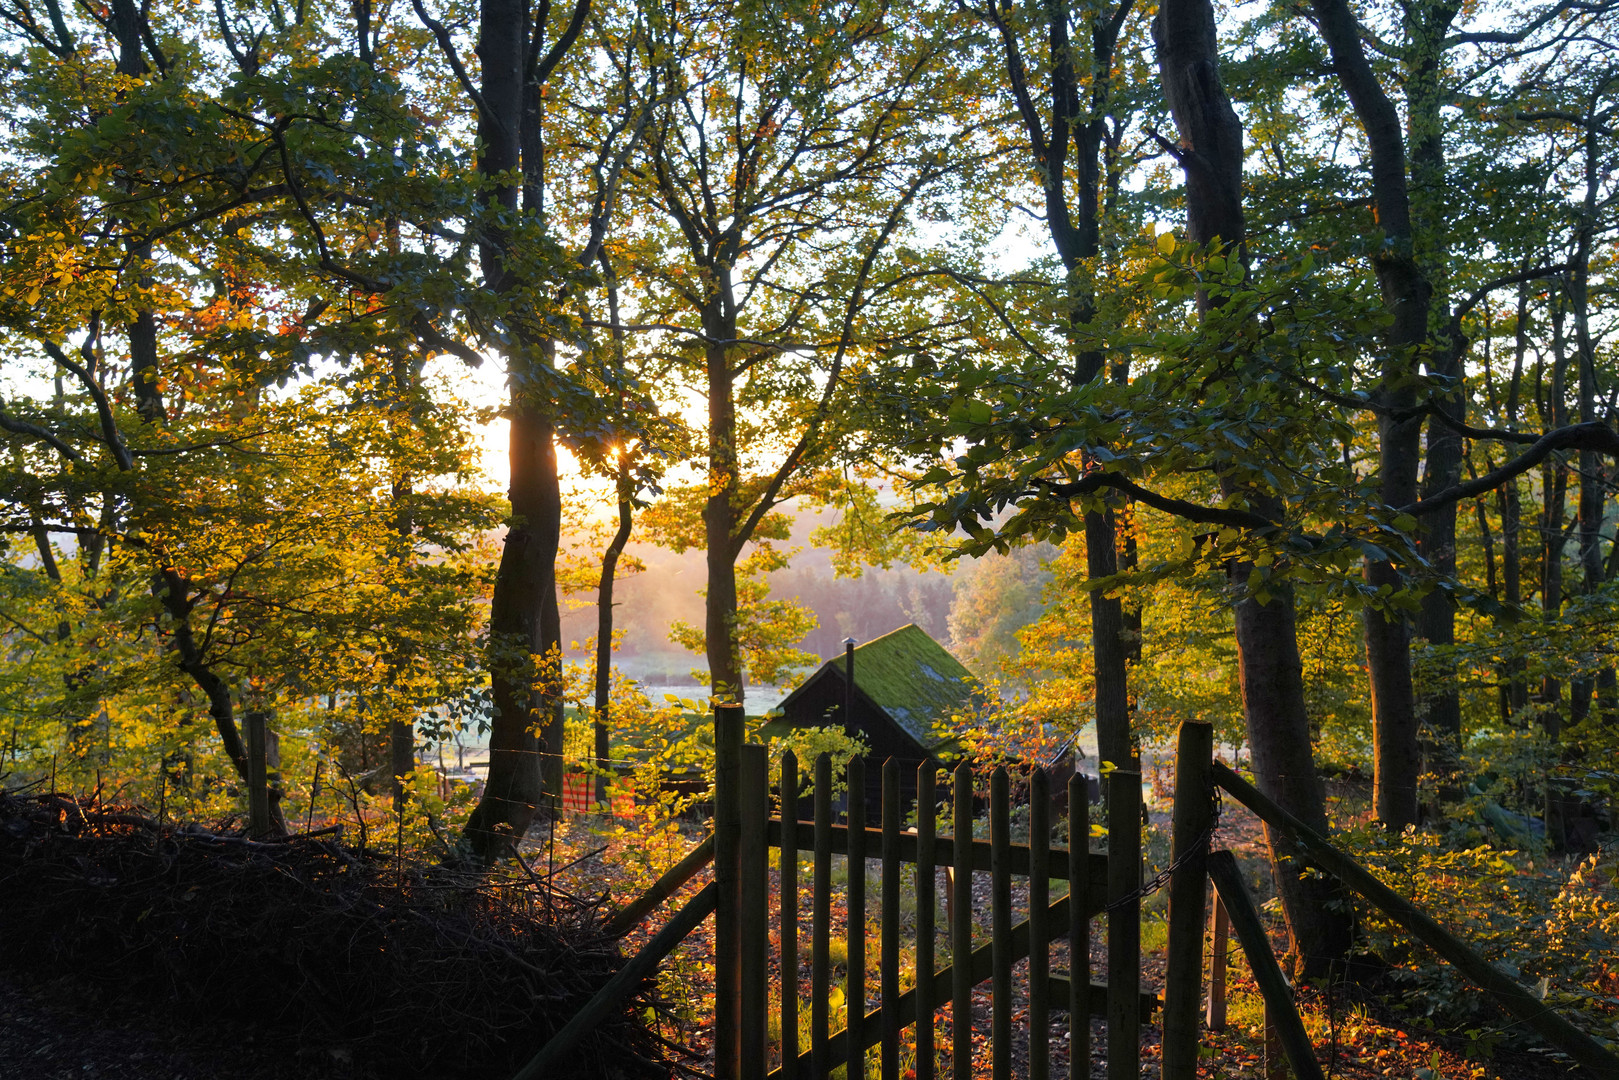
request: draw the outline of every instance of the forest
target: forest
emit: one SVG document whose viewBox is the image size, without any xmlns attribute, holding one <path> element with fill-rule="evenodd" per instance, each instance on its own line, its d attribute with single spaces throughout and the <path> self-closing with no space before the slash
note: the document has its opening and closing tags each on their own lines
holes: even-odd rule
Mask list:
<svg viewBox="0 0 1619 1080">
<path fill-rule="evenodd" d="M 555 866 L 565 773 L 595 770 L 598 801 L 624 769 L 714 768 L 702 714 L 802 680 L 850 634 L 916 622 L 955 648 L 981 684 L 980 708 L 935 723 L 986 768 L 1031 759 L 1084 732 L 1104 773 L 1163 759 L 1184 720 L 1212 723 L 1217 751 L 1277 805 L 1411 891 L 1600 1041 L 1619 1039 L 1619 623 L 1619 338 L 1619 5 L 1606 0 L 1246 0 L 632 0 L 141 0 L 0 0 L 0 776 L 11 815 L 48 797 L 169 829 L 283 844 L 330 829 L 421 870 L 533 878 L 537 835 Z M 1452 1038 L 1472 1067 L 1529 1044 L 1426 955 L 1395 944 L 1284 834 L 1254 841 L 1290 975 L 1328 984 L 1372 956 L 1371 999 Z M 699 670 L 698 701 L 651 701 L 614 657 L 627 638 Z M 691 831 L 691 803 L 662 793 L 603 844 Z M 449 782 L 442 747 L 463 735 L 488 747 L 476 786 Z M 633 851 L 603 878 L 621 899 L 666 868 Z M 860 745 L 831 728 L 794 746 L 848 755 Z M 650 645 L 653 612 L 691 612 Z"/>
</svg>

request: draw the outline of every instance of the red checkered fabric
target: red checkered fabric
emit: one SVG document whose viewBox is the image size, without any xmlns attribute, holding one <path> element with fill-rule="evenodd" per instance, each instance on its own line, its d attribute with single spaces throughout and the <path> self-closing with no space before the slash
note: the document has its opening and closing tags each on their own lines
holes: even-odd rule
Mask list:
<svg viewBox="0 0 1619 1080">
<path fill-rule="evenodd" d="M 588 774 L 569 774 L 564 777 L 563 808 L 570 813 L 583 814 L 599 812 L 594 797 L 594 777 Z M 609 802 L 613 816 L 620 818 L 632 818 L 635 812 L 635 801 L 633 792 L 619 790 L 609 787 Z"/>
<path fill-rule="evenodd" d="M 590 813 L 594 808 L 593 787 L 592 778 L 584 774 L 567 774 L 564 779 L 563 802 L 565 810 L 574 813 Z"/>
</svg>

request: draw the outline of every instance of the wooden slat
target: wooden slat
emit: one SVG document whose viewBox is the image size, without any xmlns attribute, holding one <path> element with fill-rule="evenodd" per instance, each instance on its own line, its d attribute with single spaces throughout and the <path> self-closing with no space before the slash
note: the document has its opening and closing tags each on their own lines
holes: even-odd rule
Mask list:
<svg viewBox="0 0 1619 1080">
<path fill-rule="evenodd" d="M 935 1080 L 935 1030 L 934 995 L 936 895 L 935 857 L 936 851 L 937 770 L 929 761 L 918 767 L 917 788 L 916 876 L 915 880 L 916 910 L 915 971 L 914 983 L 916 1006 L 915 1014 L 916 1080 Z"/>
<path fill-rule="evenodd" d="M 1030 875 L 1028 881 L 1030 944 L 1028 959 L 1028 1080 L 1049 1080 L 1049 1002 L 1051 998 L 1049 980 L 1050 921 L 1046 910 L 1049 904 L 1049 823 L 1050 801 L 1049 782 L 1044 769 L 1035 768 L 1029 778 L 1030 835 Z"/>
<path fill-rule="evenodd" d="M 865 826 L 865 802 L 866 798 L 865 765 L 863 758 L 857 756 L 849 759 L 846 767 L 847 793 L 846 797 L 849 846 L 847 869 L 847 910 L 846 941 L 847 959 L 845 983 L 847 1028 L 852 1034 L 846 1045 L 846 1080 L 864 1080 L 865 1045 L 860 1036 L 866 1010 L 866 974 L 865 953 L 866 931 L 866 870 L 867 832 Z"/>
<path fill-rule="evenodd" d="M 768 1069 L 767 1035 L 769 935 L 768 931 L 769 897 L 768 854 L 762 824 L 769 816 L 768 752 L 763 745 L 746 745 L 741 748 L 738 802 L 742 822 L 748 823 L 740 832 L 739 852 L 740 1032 L 740 1077 L 754 1077 Z"/>
<path fill-rule="evenodd" d="M 813 887 L 811 961 L 811 1046 L 812 1078 L 824 1078 L 832 1066 L 828 1044 L 830 973 L 829 947 L 830 931 L 830 865 L 832 846 L 831 762 L 829 754 L 823 752 L 816 759 L 814 770 Z"/>
<path fill-rule="evenodd" d="M 880 999 L 882 1016 L 880 1067 L 883 1080 L 899 1080 L 899 1039 L 902 1018 L 897 1006 L 899 995 L 899 927 L 901 884 L 898 839 L 901 829 L 899 765 L 891 756 L 884 764 L 882 772 L 882 880 L 880 942 Z"/>
<path fill-rule="evenodd" d="M 1105 892 L 1107 877 L 1107 859 L 1104 853 L 1088 852 L 1085 862 L 1089 869 L 1089 879 L 1099 897 Z M 986 873 L 991 870 L 991 845 L 987 840 L 969 841 L 971 868 Z M 1008 849 L 1009 870 L 1015 876 L 1028 876 L 1029 850 L 1027 845 L 1014 844 Z M 939 835 L 936 840 L 936 866 L 957 866 L 955 840 L 953 836 Z M 1069 878 L 1069 848 L 1052 848 L 1049 853 L 1051 876 Z M 914 863 L 916 859 L 917 835 L 903 832 L 899 838 L 899 855 L 901 862 Z M 813 821 L 792 822 L 799 848 L 808 850 L 813 844 Z M 833 825 L 831 835 L 832 853 L 848 854 L 847 829 L 841 825 Z M 864 849 L 871 852 L 881 851 L 881 829 L 867 829 Z M 779 846 L 781 835 L 781 822 L 773 817 L 768 826 L 767 840 L 773 846 Z M 1078 785 L 1082 797 L 1086 790 L 1083 776 Z M 1088 811 L 1082 798 L 1080 806 Z"/>
<path fill-rule="evenodd" d="M 1138 772 L 1117 769 L 1108 775 L 1108 947 L 1107 976 L 1110 998 L 1107 1019 L 1107 1073 L 1109 1080 L 1140 1080 L 1140 1025 L 1136 1006 L 1140 984 L 1140 898 L 1130 898 L 1140 887 L 1142 876 L 1140 844 L 1141 826 L 1141 780 Z"/>
<path fill-rule="evenodd" d="M 596 995 L 514 1076 L 512 1080 L 537 1080 L 554 1075 L 555 1067 L 567 1059 L 591 1031 L 615 1014 L 655 971 L 659 963 L 699 924 L 716 909 L 718 888 L 711 882 L 700 891 L 598 991 Z"/>
<path fill-rule="evenodd" d="M 1089 1080 L 1091 1055 L 1091 1029 L 1087 1018 L 1089 1011 L 1083 998 L 1085 988 L 1090 982 L 1090 918 L 1101 910 L 1097 900 L 1105 895 L 1106 860 L 1103 856 L 1101 883 L 1094 873 L 1076 874 L 1072 871 L 1082 865 L 1080 860 L 1063 860 L 1069 881 L 1069 895 L 1073 902 L 1068 910 L 1071 981 L 1067 998 L 1070 1015 L 1070 1080 Z M 1089 854 L 1090 820 L 1088 783 L 1084 776 L 1076 772 L 1068 781 L 1069 851 L 1081 850 Z"/>
<path fill-rule="evenodd" d="M 993 964 L 992 943 L 987 943 L 968 955 L 965 978 L 970 987 L 991 978 Z M 937 1008 L 951 1001 L 957 970 L 954 964 L 938 972 L 933 984 L 933 1007 Z M 1091 1014 L 1101 1016 L 1107 1005 L 1108 991 L 1103 984 L 1080 985 L 1080 997 Z M 1012 928 L 1011 938 L 1014 954 L 1021 959 L 1027 952 L 1029 941 L 1029 924 L 1024 920 Z M 1152 994 L 1140 994 L 1136 1003 L 1137 1022 L 1148 1021 L 1161 1003 Z M 880 1036 L 881 1019 L 880 1010 L 868 1014 L 863 1028 L 868 1046 L 875 1045 Z M 1062 925 L 1068 918 L 1070 899 L 1064 896 L 1046 909 L 1052 925 Z M 1049 981 L 1053 1000 L 1069 1000 L 1073 997 L 1068 979 L 1053 975 Z M 919 1006 L 914 988 L 901 996 L 898 1006 L 902 1016 L 914 1016 Z M 847 1029 L 831 1034 L 829 1052 L 835 1058 L 846 1055 Z M 800 1070 L 810 1064 L 810 1054 L 800 1056 Z M 783 1073 L 779 1069 L 768 1075 L 767 1080 L 779 1080 Z"/>
<path fill-rule="evenodd" d="M 603 932 L 609 936 L 619 936 L 634 928 L 703 868 L 714 860 L 714 836 L 710 834 L 677 863 L 663 874 L 651 888 L 615 913 L 604 926 Z"/>
<path fill-rule="evenodd" d="M 786 1080 L 797 1080 L 797 1066 L 799 1019 L 798 1010 L 798 892 L 796 830 L 787 830 L 778 843 L 780 854 L 779 868 L 780 994 L 780 1028 L 782 1044 L 781 1057 L 787 1067 Z M 782 810 L 796 806 L 799 787 L 797 756 L 790 750 L 782 753 L 779 790 Z"/>
<path fill-rule="evenodd" d="M 990 829 L 992 853 L 991 889 L 991 928 L 993 969 L 991 983 L 991 1080 L 1010 1080 L 1012 1048 L 1011 1014 L 1012 1010 L 1012 951 L 1010 945 L 1011 915 L 1011 889 L 1008 854 L 1010 846 L 1009 827 L 1009 780 L 1004 767 L 997 767 L 991 775 L 990 808 Z"/>
<path fill-rule="evenodd" d="M 973 824 L 972 773 L 964 760 L 953 772 L 954 818 L 955 858 L 954 896 L 951 917 L 952 963 L 951 967 L 952 1073 L 954 1080 L 972 1080 L 972 1031 L 971 988 L 978 981 L 972 978 L 971 965 L 966 961 L 972 952 L 972 836 Z"/>
<path fill-rule="evenodd" d="M 738 858 L 741 823 L 738 785 L 743 734 L 743 713 L 740 705 L 720 705 L 715 707 L 715 861 L 713 881 L 718 891 L 715 925 L 715 1080 L 741 1080 L 740 1061 L 741 985 Z"/>
<path fill-rule="evenodd" d="M 1066 975 L 1054 974 L 1047 977 L 1047 985 L 1051 1001 L 1065 1003 L 1077 997 L 1083 1006 L 1083 1012 L 1096 1019 L 1105 1019 L 1107 1006 L 1107 986 L 1103 982 L 1077 983 L 1078 995 L 1072 993 L 1076 987 Z M 1144 989 L 1139 995 L 1138 1019 L 1143 1024 L 1149 1024 L 1162 1005 L 1161 997 Z M 1062 1008 L 1066 1013 L 1067 1007 L 1063 1004 Z"/>
</svg>

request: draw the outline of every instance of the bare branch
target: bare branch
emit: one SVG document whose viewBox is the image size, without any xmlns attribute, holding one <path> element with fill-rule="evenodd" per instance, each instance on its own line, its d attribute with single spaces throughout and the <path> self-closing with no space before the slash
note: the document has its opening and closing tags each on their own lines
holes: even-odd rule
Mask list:
<svg viewBox="0 0 1619 1080">
<path fill-rule="evenodd" d="M 96 408 L 104 439 L 122 471 L 131 471 L 134 466 L 133 459 L 119 432 L 118 426 L 105 393 L 87 368 L 79 364 L 57 345 L 47 340 L 41 343 L 46 353 L 58 364 L 76 376 L 89 393 Z"/>
<path fill-rule="evenodd" d="M 420 0 L 411 0 L 413 8 L 422 24 L 430 30 L 458 83 L 471 101 L 481 117 L 498 126 L 504 127 L 501 120 L 489 107 L 481 94 L 471 80 L 456 50 L 448 30 L 443 23 L 431 17 Z"/>
<path fill-rule="evenodd" d="M 1161 495 L 1140 486 L 1120 472 L 1091 472 L 1077 481 L 1062 483 L 1036 478 L 1033 482 L 1045 492 L 1069 499 L 1093 493 L 1105 487 L 1127 493 L 1138 501 L 1168 514 L 1199 523 L 1226 526 L 1247 530 L 1274 529 L 1281 523 L 1259 514 L 1241 510 L 1213 507 Z"/>
<path fill-rule="evenodd" d="M 1427 498 L 1400 508 L 1400 512 L 1420 516 L 1440 510 L 1458 501 L 1496 488 L 1534 467 L 1555 452 L 1571 450 L 1588 450 L 1619 456 L 1619 434 L 1602 422 L 1596 421 L 1559 428 L 1547 433 L 1522 454 L 1494 470 L 1472 480 L 1452 486 Z"/>
<path fill-rule="evenodd" d="M 67 460 L 77 463 L 82 462 L 82 456 L 75 449 L 49 430 L 34 424 L 17 419 L 0 409 L 0 429 L 19 435 L 26 436 L 49 445 Z"/>
<path fill-rule="evenodd" d="M 538 85 L 543 85 L 559 62 L 576 40 L 584 25 L 590 10 L 590 0 L 578 0 L 568 24 L 563 33 L 539 62 L 533 73 L 532 81 Z M 535 43 L 537 44 L 543 31 L 543 27 L 535 26 Z"/>
</svg>

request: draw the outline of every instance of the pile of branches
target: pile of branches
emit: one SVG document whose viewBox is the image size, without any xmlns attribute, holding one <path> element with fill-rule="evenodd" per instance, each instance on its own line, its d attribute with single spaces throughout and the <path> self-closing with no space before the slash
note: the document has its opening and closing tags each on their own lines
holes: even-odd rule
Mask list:
<svg viewBox="0 0 1619 1080">
<path fill-rule="evenodd" d="M 149 1005 L 230 1031 L 254 1032 L 257 1046 L 276 1043 L 349 1061 L 358 1075 L 446 1078 L 510 1076 L 623 965 L 617 945 L 602 934 L 598 904 L 547 889 L 542 879 L 493 877 L 344 846 L 336 829 L 274 842 L 253 841 L 237 830 L 163 825 L 139 810 L 56 793 L 0 794 L 0 962 L 37 976 L 73 975 L 97 985 L 113 1000 Z M 660 1037 L 642 1021 L 653 994 L 650 984 L 621 1014 L 592 1033 L 567 1075 L 583 1077 L 667 1076 Z"/>
</svg>

